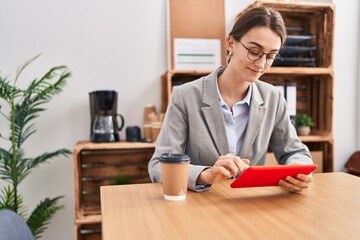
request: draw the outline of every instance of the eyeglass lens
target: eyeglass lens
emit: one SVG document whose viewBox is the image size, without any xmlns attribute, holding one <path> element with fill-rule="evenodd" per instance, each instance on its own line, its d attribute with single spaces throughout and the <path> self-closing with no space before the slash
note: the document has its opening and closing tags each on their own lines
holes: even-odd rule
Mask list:
<svg viewBox="0 0 360 240">
<path fill-rule="evenodd" d="M 276 59 L 277 55 L 276 53 L 264 53 L 260 48 L 254 47 L 248 49 L 248 53 L 247 56 L 249 60 L 256 61 L 260 59 L 263 55 L 266 55 L 266 64 L 270 66 L 271 66 L 275 59 Z"/>
<path fill-rule="evenodd" d="M 266 55 L 266 64 L 270 66 L 273 64 L 274 60 L 278 59 L 279 57 L 280 56 L 276 53 L 266 53 L 261 49 L 257 47 L 247 48 L 244 44 L 240 42 L 240 43 L 248 52 L 247 56 L 249 60 L 253 61 L 257 61 L 264 55 Z"/>
</svg>

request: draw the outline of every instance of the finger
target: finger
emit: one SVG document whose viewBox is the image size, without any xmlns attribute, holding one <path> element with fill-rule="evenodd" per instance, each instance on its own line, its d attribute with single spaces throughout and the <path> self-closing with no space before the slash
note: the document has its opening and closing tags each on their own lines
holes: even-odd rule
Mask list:
<svg viewBox="0 0 360 240">
<path fill-rule="evenodd" d="M 302 188 L 300 188 L 284 180 L 280 180 L 279 182 L 279 186 L 286 190 L 290 192 L 299 193 L 302 191 Z"/>
<path fill-rule="evenodd" d="M 307 175 L 303 174 L 299 174 L 298 173 L 297 178 L 305 182 L 309 183 L 313 181 L 313 177 L 312 174 Z"/>
<path fill-rule="evenodd" d="M 248 165 L 250 164 L 250 160 L 248 159 L 240 159 Z"/>
<path fill-rule="evenodd" d="M 286 181 L 291 183 L 296 186 L 304 189 L 309 187 L 309 182 L 305 181 L 302 180 L 302 179 L 290 177 L 291 176 L 287 176 L 285 179 Z M 307 178 L 306 178 L 307 180 L 309 179 Z"/>
<path fill-rule="evenodd" d="M 228 154 L 220 156 L 218 160 L 224 160 L 233 159 L 235 156 L 231 154 Z"/>
<path fill-rule="evenodd" d="M 221 166 L 225 168 L 233 175 L 237 174 L 239 172 L 239 168 L 238 167 L 235 163 L 233 157 L 231 158 L 225 158 L 219 159 L 219 160 L 215 162 L 214 166 Z"/>
<path fill-rule="evenodd" d="M 239 172 L 240 172 L 247 168 L 248 166 L 249 168 L 249 165 L 241 159 L 239 158 L 241 157 L 235 156 L 233 160 L 237 167 Z"/>
<path fill-rule="evenodd" d="M 234 161 L 234 159 L 229 159 L 223 162 L 226 163 L 222 166 L 224 167 L 230 172 L 232 176 L 237 174 L 240 170 L 239 171 L 239 167 Z"/>
<path fill-rule="evenodd" d="M 212 173 L 213 177 L 216 181 L 229 178 L 233 176 L 232 175 L 230 171 L 224 167 L 222 166 L 216 166 L 215 168 L 215 165 L 212 169 Z"/>
<path fill-rule="evenodd" d="M 288 176 L 284 179 L 288 182 L 294 185 L 303 189 L 309 188 L 308 187 L 308 182 L 304 181 L 300 179 L 295 178 Z"/>
<path fill-rule="evenodd" d="M 230 154 L 225 154 L 227 155 L 221 156 L 220 155 L 219 160 L 222 159 L 232 159 L 236 158 L 240 159 L 240 157 Z M 250 164 L 250 160 L 248 159 L 241 159 L 243 162 L 249 165 Z"/>
</svg>

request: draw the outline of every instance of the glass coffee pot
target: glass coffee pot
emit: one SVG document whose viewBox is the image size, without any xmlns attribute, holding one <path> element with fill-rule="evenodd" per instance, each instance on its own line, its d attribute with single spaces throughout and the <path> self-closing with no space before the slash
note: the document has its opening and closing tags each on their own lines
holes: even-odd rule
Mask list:
<svg viewBox="0 0 360 240">
<path fill-rule="evenodd" d="M 96 142 L 110 142 L 117 141 L 114 134 L 114 130 L 113 117 L 110 115 L 104 115 L 106 114 L 102 115 L 96 116 L 93 124 L 93 133 L 92 140 Z"/>
<path fill-rule="evenodd" d="M 117 113 L 117 109 L 116 105 L 117 99 L 117 92 L 110 90 L 106 90 L 102 91 L 96 91 L 89 93 L 90 97 L 91 124 L 91 141 L 96 142 L 112 142 L 120 140 L 119 133 L 122 129 L 124 125 L 124 119 L 122 115 Z"/>
</svg>

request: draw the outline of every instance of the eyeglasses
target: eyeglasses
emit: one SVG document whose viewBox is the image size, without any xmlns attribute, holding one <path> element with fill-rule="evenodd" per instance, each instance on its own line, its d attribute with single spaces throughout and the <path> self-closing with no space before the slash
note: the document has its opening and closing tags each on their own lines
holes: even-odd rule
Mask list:
<svg viewBox="0 0 360 240">
<path fill-rule="evenodd" d="M 266 64 L 269 66 L 271 66 L 275 60 L 281 59 L 280 55 L 276 53 L 265 53 L 261 48 L 255 47 L 248 48 L 243 44 L 239 41 L 240 44 L 248 51 L 247 56 L 249 60 L 253 61 L 257 61 L 262 58 L 263 55 L 266 55 Z"/>
</svg>

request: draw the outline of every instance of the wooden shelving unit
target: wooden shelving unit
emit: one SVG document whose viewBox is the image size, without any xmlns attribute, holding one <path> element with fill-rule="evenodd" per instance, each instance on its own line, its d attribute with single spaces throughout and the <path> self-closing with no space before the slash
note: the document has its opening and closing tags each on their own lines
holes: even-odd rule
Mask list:
<svg viewBox="0 0 360 240">
<path fill-rule="evenodd" d="M 106 185 L 119 184 L 120 180 L 123 184 L 146 183 L 151 182 L 148 175 L 147 166 L 148 162 L 154 153 L 155 143 L 135 143 L 125 142 L 103 143 L 94 143 L 87 141 L 80 141 L 74 147 L 73 151 L 75 184 L 75 240 L 101 240 L 101 216 L 100 193 L 100 186 Z"/>
<path fill-rule="evenodd" d="M 261 80 L 274 84 L 285 83 L 296 83 L 297 89 L 297 101 L 296 106 L 298 114 L 309 114 L 314 120 L 316 125 L 312 127 L 312 132 L 310 136 L 301 136 L 300 138 L 309 148 L 311 152 L 322 152 L 322 164 L 324 172 L 328 172 L 333 171 L 333 150 L 334 146 L 333 133 L 333 93 L 334 83 L 333 54 L 334 18 L 335 6 L 331 3 L 318 3 L 267 1 L 263 0 L 261 1 L 256 1 L 245 10 L 259 6 L 270 6 L 275 8 L 283 15 L 286 26 L 301 27 L 306 34 L 315 36 L 311 41 L 311 45 L 317 46 L 314 52 L 315 62 L 315 67 L 283 67 L 275 66 L 269 69 L 267 73 L 262 76 Z M 161 76 L 161 111 L 165 112 L 171 97 L 171 93 L 174 86 L 194 80 L 209 74 L 212 71 L 179 71 L 172 68 Z M 189 37 L 197 38 L 190 29 L 186 34 Z M 170 25 L 170 32 L 178 32 L 173 25 Z M 178 12 L 171 12 L 170 8 L 170 15 L 176 15 Z M 222 29 L 216 32 L 221 32 L 226 28 L 222 25 Z M 218 12 L 223 10 L 223 8 L 219 8 Z M 196 25 L 202 23 L 193 22 Z M 170 2 L 178 2 L 176 0 Z"/>
<path fill-rule="evenodd" d="M 321 151 L 323 159 L 322 163 L 324 172 L 328 172 L 333 171 L 333 150 L 334 146 L 333 133 L 333 104 L 334 99 L 333 95 L 334 81 L 333 58 L 334 34 L 334 20 L 335 6 L 331 3 L 312 3 L 290 2 L 266 1 L 257 1 L 248 8 L 259 6 L 271 6 L 278 10 L 283 15 L 286 26 L 299 27 L 303 28 L 303 34 L 314 35 L 314 39 L 310 40 L 311 45 L 317 46 L 314 52 L 315 62 L 315 67 L 273 67 L 260 79 L 272 83 L 296 83 L 297 87 L 297 113 L 301 114 L 305 113 L 311 116 L 315 122 L 315 126 L 312 127 L 312 132 L 310 136 L 301 136 L 300 139 L 309 147 L 310 151 L 316 152 Z"/>
</svg>

